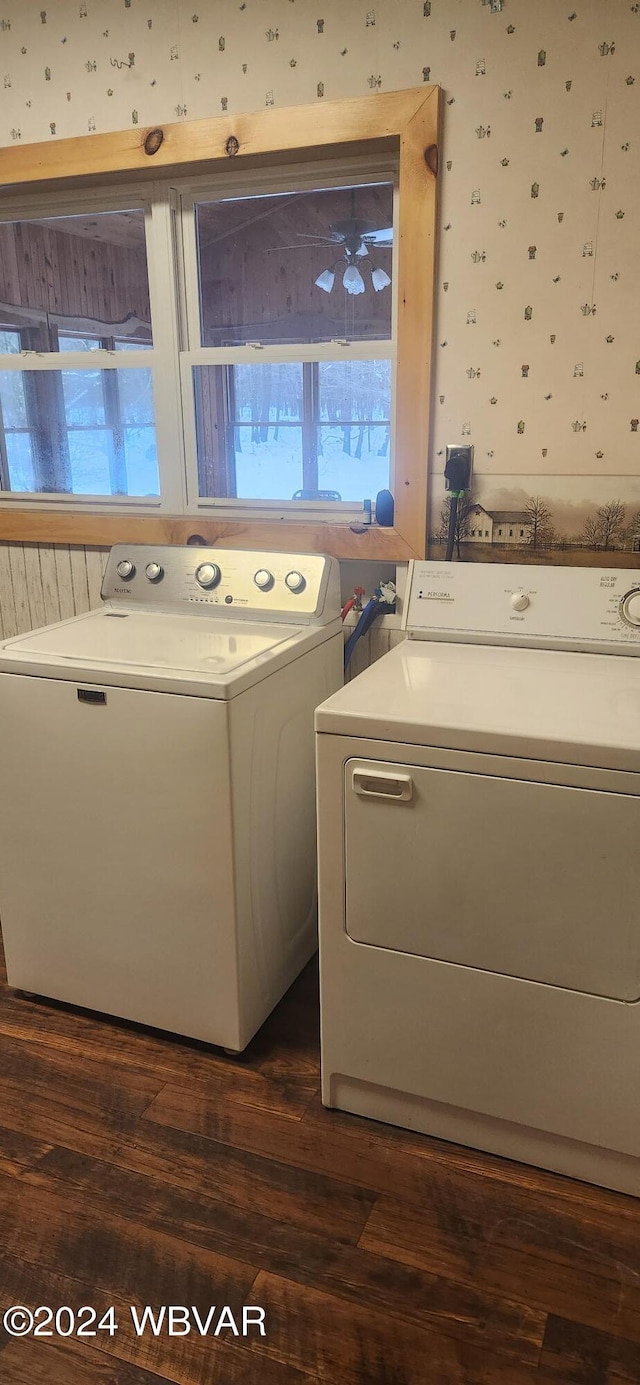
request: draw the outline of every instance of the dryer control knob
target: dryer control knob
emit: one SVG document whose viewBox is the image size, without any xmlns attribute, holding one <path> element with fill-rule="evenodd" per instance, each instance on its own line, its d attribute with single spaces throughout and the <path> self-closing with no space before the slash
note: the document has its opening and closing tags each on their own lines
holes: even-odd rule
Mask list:
<svg viewBox="0 0 640 1385">
<path fill-rule="evenodd" d="M 125 560 L 123 559 L 118 562 L 116 570 L 120 577 L 126 580 L 132 578 L 135 574 L 135 565 L 129 560 Z"/>
<path fill-rule="evenodd" d="M 526 610 L 530 603 L 530 598 L 524 591 L 516 591 L 512 593 L 511 600 L 511 606 L 513 610 L 520 612 Z"/>
<path fill-rule="evenodd" d="M 153 562 L 146 565 L 145 572 L 147 579 L 151 582 L 158 582 L 163 577 L 164 571 L 163 567 L 159 563 Z"/>
<path fill-rule="evenodd" d="M 285 578 L 285 584 L 293 593 L 298 594 L 304 590 L 306 583 L 304 576 L 299 572 L 294 570 L 289 572 Z"/>
<path fill-rule="evenodd" d="M 269 571 L 265 569 L 259 569 L 254 576 L 254 582 L 260 590 L 265 591 L 269 590 L 273 585 L 274 581 L 273 574 Z"/>
<path fill-rule="evenodd" d="M 633 627 L 640 628 L 640 589 L 635 589 L 626 594 L 621 603 L 621 615 L 626 622 Z"/>
<path fill-rule="evenodd" d="M 216 564 L 207 562 L 199 565 L 195 572 L 195 576 L 196 580 L 201 587 L 209 589 L 215 587 L 220 580 L 221 574 L 220 568 Z"/>
</svg>

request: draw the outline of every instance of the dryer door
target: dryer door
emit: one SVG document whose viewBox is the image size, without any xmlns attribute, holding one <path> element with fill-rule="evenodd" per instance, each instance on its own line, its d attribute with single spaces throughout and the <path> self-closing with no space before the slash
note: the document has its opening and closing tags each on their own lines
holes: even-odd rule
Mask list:
<svg viewBox="0 0 640 1385">
<path fill-rule="evenodd" d="M 631 795 L 403 764 L 352 759 L 345 764 L 346 929 L 356 942 L 628 1001 L 640 997 L 640 798 Z"/>
</svg>

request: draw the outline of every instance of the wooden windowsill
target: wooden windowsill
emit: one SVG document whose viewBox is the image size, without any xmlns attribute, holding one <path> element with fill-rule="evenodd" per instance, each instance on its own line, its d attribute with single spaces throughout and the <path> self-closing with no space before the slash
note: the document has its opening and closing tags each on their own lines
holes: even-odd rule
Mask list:
<svg viewBox="0 0 640 1385">
<path fill-rule="evenodd" d="M 277 550 L 283 548 L 305 551 L 325 552 L 339 559 L 389 561 L 406 561 L 415 555 L 407 542 L 395 528 L 383 528 L 376 525 L 363 527 L 363 532 L 353 532 L 361 526 L 289 520 L 275 521 L 272 517 L 252 520 L 223 520 L 202 516 L 74 513 L 57 510 L 23 510 L 0 507 L 0 542 L 63 544 L 104 547 L 123 542 L 170 544 L 185 544 L 192 535 L 200 535 L 210 546 L 218 543 L 232 547 Z"/>
</svg>

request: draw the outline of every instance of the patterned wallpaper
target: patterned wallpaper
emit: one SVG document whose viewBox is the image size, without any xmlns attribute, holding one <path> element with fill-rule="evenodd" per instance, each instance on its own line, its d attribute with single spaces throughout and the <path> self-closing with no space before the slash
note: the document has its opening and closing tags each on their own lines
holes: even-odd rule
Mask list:
<svg viewBox="0 0 640 1385">
<path fill-rule="evenodd" d="M 475 498 L 487 514 L 518 514 L 516 546 L 528 506 L 537 499 L 549 510 L 544 543 L 584 544 L 583 558 L 617 547 L 631 557 L 640 537 L 640 317 L 638 306 L 640 226 L 640 0 L 347 0 L 0 0 L 0 143 L 26 142 L 246 109 L 313 101 L 326 100 L 432 82 L 446 90 L 432 467 L 441 472 L 445 442 L 467 439 L 474 444 L 477 477 Z M 437 549 L 443 499 L 436 483 L 430 527 Z M 461 535 L 472 557 L 489 557 L 484 542 Z M 623 516 L 613 528 L 598 512 L 620 505 Z"/>
</svg>

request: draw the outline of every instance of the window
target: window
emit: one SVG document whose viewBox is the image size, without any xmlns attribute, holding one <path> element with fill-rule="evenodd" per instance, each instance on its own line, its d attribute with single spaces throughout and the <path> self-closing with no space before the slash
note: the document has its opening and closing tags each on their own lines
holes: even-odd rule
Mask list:
<svg viewBox="0 0 640 1385">
<path fill-rule="evenodd" d="M 154 502 L 160 491 L 156 439 L 153 380 L 153 341 L 144 208 L 136 208 L 0 222 L 0 250 L 5 273 L 0 305 L 0 487 L 7 493 L 88 497 L 140 497 Z"/>
<path fill-rule="evenodd" d="M 186 287 L 189 350 L 183 354 L 184 390 L 195 402 L 195 433 L 191 484 L 196 500 L 342 502 L 357 506 L 390 485 L 393 359 L 393 259 L 394 181 L 371 174 L 369 180 L 317 187 L 317 174 L 298 175 L 300 190 L 212 200 L 197 192 L 185 199 Z"/>
<path fill-rule="evenodd" d="M 145 514 L 154 516 L 153 534 L 168 540 L 189 536 L 196 513 L 207 538 L 231 536 L 238 521 L 260 520 L 262 542 L 270 517 L 293 518 L 311 548 L 327 543 L 335 555 L 401 560 L 425 552 L 439 92 L 423 84 L 417 89 L 254 114 L 236 139 L 226 116 L 175 125 L 165 146 L 162 131 L 65 141 L 5 150 L 0 201 L 0 514 L 18 511 L 23 541 L 36 540 L 43 529 L 36 510 L 77 512 L 59 531 L 82 542 L 111 543 L 118 532 L 115 514 L 138 509 L 127 530 L 145 541 Z M 363 530 L 354 522 L 367 500 L 389 485 L 395 500 L 394 528 Z M 281 542 L 282 528 L 273 526 L 269 541 Z"/>
</svg>

